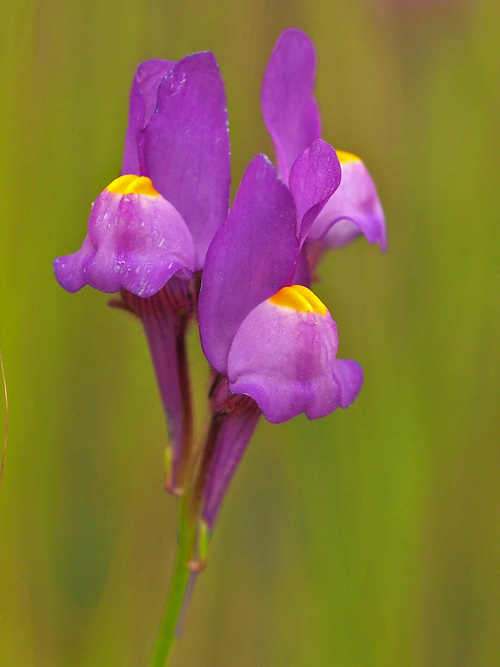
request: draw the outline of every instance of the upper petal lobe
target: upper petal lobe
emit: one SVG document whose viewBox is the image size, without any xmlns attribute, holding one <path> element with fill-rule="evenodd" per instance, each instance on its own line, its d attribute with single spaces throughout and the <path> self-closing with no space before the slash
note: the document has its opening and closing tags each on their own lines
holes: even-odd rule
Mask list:
<svg viewBox="0 0 500 667">
<path fill-rule="evenodd" d="M 208 51 L 187 56 L 177 63 L 159 85 L 156 109 L 142 134 L 140 150 L 142 172 L 151 178 L 158 190 L 181 214 L 191 232 L 196 247 L 196 269 L 202 268 L 207 249 L 216 231 L 226 218 L 229 204 L 230 176 L 230 156 L 228 122 L 224 85 L 215 57 Z"/>
<path fill-rule="evenodd" d="M 265 156 L 259 154 L 250 164 L 245 173 L 227 220 L 217 233 L 207 254 L 199 303 L 199 320 L 202 345 L 208 360 L 218 372 L 225 373 L 228 352 L 233 338 L 242 321 L 254 307 L 291 281 L 296 267 L 299 247 L 296 235 L 296 215 L 292 195 L 279 177 L 275 169 Z"/>
<path fill-rule="evenodd" d="M 305 240 L 313 223 L 338 187 L 341 181 L 341 167 L 335 151 L 330 145 L 320 139 L 315 139 L 299 156 L 293 164 L 289 179 L 289 186 L 293 194 L 297 210 L 298 236 L 301 241 Z"/>
<path fill-rule="evenodd" d="M 122 170 L 122 174 L 140 174 L 139 155 L 139 143 L 142 132 L 156 108 L 158 87 L 163 79 L 173 67 L 175 63 L 171 61 L 154 59 L 144 62 L 137 68 L 130 93 L 129 118 L 125 142 Z"/>
<path fill-rule="evenodd" d="M 265 72 L 261 95 L 261 103 L 264 121 L 274 143 L 277 157 L 278 168 L 283 178 L 287 181 L 290 170 L 295 160 L 314 140 L 319 138 L 321 133 L 320 115 L 313 92 L 315 83 L 316 57 L 314 45 L 308 36 L 298 29 L 290 28 L 280 35 L 272 53 Z"/>
</svg>

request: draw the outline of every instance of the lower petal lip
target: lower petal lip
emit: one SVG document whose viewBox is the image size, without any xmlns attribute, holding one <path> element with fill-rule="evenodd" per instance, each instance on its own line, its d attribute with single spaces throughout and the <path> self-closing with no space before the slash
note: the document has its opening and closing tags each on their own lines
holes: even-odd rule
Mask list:
<svg viewBox="0 0 500 667">
<path fill-rule="evenodd" d="M 332 373 L 338 345 L 337 327 L 327 310 L 323 316 L 314 311 L 302 311 L 286 305 L 278 305 L 269 300 L 260 304 L 250 312 L 241 325 L 232 343 L 228 360 L 229 391 L 248 394 L 256 401 L 267 420 L 276 423 L 286 421 L 303 412 L 309 417 L 315 419 L 326 415 L 340 406 L 340 386 Z"/>
<path fill-rule="evenodd" d="M 149 179 L 132 176 L 123 176 L 112 183 L 109 190 L 105 189 L 93 205 L 88 225 L 88 233 L 79 251 L 55 260 L 54 269 L 57 279 L 64 288 L 71 292 L 79 291 L 85 284 L 106 293 L 114 293 L 123 288 L 139 296 L 147 297 L 159 291 L 173 275 L 182 270 L 192 272 L 194 265 L 194 247 L 190 232 L 181 216 L 171 204 L 158 194 L 151 194 L 152 186 Z"/>
<path fill-rule="evenodd" d="M 364 235 L 370 243 L 379 243 L 382 250 L 386 251 L 386 231 L 385 218 L 375 185 L 364 163 L 360 159 L 342 164 L 342 180 L 340 186 L 327 203 L 318 217 L 314 222 L 308 236 L 309 240 L 319 240 L 326 247 L 338 247 L 347 244 L 359 235 Z M 349 221 L 351 226 L 350 231 L 340 230 L 339 225 L 344 225 L 344 221 Z"/>
</svg>

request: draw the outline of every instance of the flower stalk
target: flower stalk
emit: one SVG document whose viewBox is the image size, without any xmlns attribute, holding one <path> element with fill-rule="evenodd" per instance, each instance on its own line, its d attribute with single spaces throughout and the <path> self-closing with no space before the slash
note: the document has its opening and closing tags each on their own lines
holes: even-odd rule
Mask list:
<svg viewBox="0 0 500 667">
<path fill-rule="evenodd" d="M 196 538 L 196 526 L 186 509 L 186 500 L 181 498 L 179 502 L 178 539 L 177 553 L 169 591 L 150 667 L 164 667 L 168 664 L 168 660 L 172 650 L 181 613 L 183 609 L 185 597 L 192 572 L 190 565 L 194 558 Z"/>
<path fill-rule="evenodd" d="M 168 663 L 175 639 L 180 630 L 197 574 L 205 568 L 209 535 L 206 522 L 202 519 L 203 495 L 211 459 L 215 450 L 223 416 L 213 415 L 204 443 L 192 456 L 197 456 L 198 461 L 190 467 L 192 475 L 178 501 L 178 540 L 176 557 L 168 595 L 152 660 L 151 667 L 165 667 Z"/>
<path fill-rule="evenodd" d="M 151 667 L 163 667 L 167 664 L 176 637 L 180 632 L 191 594 L 195 584 L 197 574 L 205 569 L 210 531 L 213 526 L 221 498 L 231 478 L 237 463 L 250 438 L 261 412 L 249 397 L 237 397 L 226 392 L 224 379 L 219 376 L 217 380 L 219 385 L 219 392 L 226 395 L 226 400 L 218 404 L 212 399 L 212 415 L 204 437 L 198 447 L 193 449 L 191 458 L 186 469 L 189 476 L 184 485 L 178 500 L 178 541 L 176 558 L 167 600 L 157 640 Z M 228 427 L 231 443 L 236 450 L 240 444 L 240 451 L 229 471 L 217 471 L 220 455 L 228 445 Z M 205 501 L 211 499 L 210 493 L 214 476 L 218 475 L 224 479 L 223 488 L 217 490 L 219 499 L 214 506 L 205 517 Z M 242 446 L 231 429 L 235 426 L 243 437 Z M 227 468 L 227 464 L 223 457 L 222 463 Z"/>
</svg>

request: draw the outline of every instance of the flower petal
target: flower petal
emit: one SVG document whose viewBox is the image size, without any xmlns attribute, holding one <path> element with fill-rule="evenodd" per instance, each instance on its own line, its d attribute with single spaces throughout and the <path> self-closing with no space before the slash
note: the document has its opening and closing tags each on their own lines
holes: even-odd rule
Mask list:
<svg viewBox="0 0 500 667">
<path fill-rule="evenodd" d="M 336 359 L 334 366 L 334 375 L 341 388 L 341 395 L 340 406 L 345 409 L 350 406 L 354 401 L 360 392 L 363 382 L 363 371 L 361 367 L 356 361 L 352 360 Z"/>
<path fill-rule="evenodd" d="M 354 156 L 338 151 L 342 170 L 342 179 L 339 187 L 329 200 L 313 224 L 308 237 L 311 240 L 321 240 L 323 245 L 327 247 L 336 247 L 346 245 L 362 233 L 370 243 L 379 243 L 382 250 L 386 250 L 387 246 L 385 220 L 383 211 L 375 185 L 367 169 L 362 161 Z"/>
<path fill-rule="evenodd" d="M 271 56 L 265 72 L 261 95 L 261 103 L 264 121 L 274 143 L 277 157 L 278 170 L 284 179 L 288 179 L 289 172 L 295 160 L 309 145 L 314 139 L 318 139 L 321 133 L 319 112 L 313 92 L 315 83 L 316 57 L 314 45 L 308 36 L 298 29 L 291 28 L 284 31 L 278 39 Z"/>
<path fill-rule="evenodd" d="M 141 166 L 145 174 L 151 178 L 159 192 L 180 212 L 192 234 L 196 249 L 196 269 L 202 268 L 207 248 L 219 226 L 224 222 L 228 212 L 230 185 L 230 153 L 226 99 L 223 82 L 215 57 L 208 51 L 187 56 L 176 64 L 159 86 L 157 108 L 143 133 L 141 141 Z"/>
<path fill-rule="evenodd" d="M 131 90 L 129 108 L 129 118 L 125 142 L 122 170 L 122 174 L 140 174 L 138 146 L 141 132 L 148 122 L 156 107 L 158 86 L 174 65 L 173 61 L 155 59 L 144 62 L 137 68 Z"/>
<path fill-rule="evenodd" d="M 81 249 L 74 254 L 58 258 L 54 263 L 54 269 L 57 280 L 67 291 L 76 292 L 86 284 L 106 293 L 113 293 L 123 288 L 139 296 L 145 297 L 156 293 L 178 271 L 185 268 L 191 271 L 194 265 L 194 249 L 190 233 L 180 215 L 172 205 L 158 194 L 151 196 L 147 194 L 123 194 L 105 189 L 99 196 L 93 206 L 88 225 L 88 232 Z"/>
<path fill-rule="evenodd" d="M 327 310 L 322 314 L 316 311 L 301 311 L 294 308 L 275 304 L 270 299 L 258 305 L 246 318 L 235 336 L 229 355 L 228 366 L 229 387 L 230 391 L 249 395 L 257 402 L 267 420 L 274 423 L 284 422 L 303 412 L 311 419 L 323 417 L 339 407 L 341 399 L 341 390 L 333 372 L 338 343 L 337 326 Z"/>
<path fill-rule="evenodd" d="M 225 373 L 229 349 L 234 336 L 244 318 L 259 303 L 272 295 L 293 277 L 298 257 L 298 242 L 295 235 L 296 223 L 295 209 L 291 193 L 281 180 L 272 164 L 265 156 L 258 154 L 250 164 L 245 173 L 227 220 L 217 233 L 207 253 L 199 301 L 199 318 L 201 341 L 207 359 L 219 373 Z"/>
<path fill-rule="evenodd" d="M 297 212 L 298 235 L 301 240 L 305 239 L 314 221 L 330 198 L 340 185 L 341 179 L 341 167 L 335 151 L 332 147 L 321 139 L 317 139 L 312 142 L 306 150 L 301 153 L 292 166 L 289 179 L 289 186 L 294 196 Z"/>
</svg>

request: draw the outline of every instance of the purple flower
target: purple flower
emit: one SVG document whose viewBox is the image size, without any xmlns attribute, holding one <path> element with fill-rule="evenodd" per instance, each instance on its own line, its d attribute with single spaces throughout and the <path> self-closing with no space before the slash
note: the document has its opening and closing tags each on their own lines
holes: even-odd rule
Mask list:
<svg viewBox="0 0 500 667">
<path fill-rule="evenodd" d="M 226 98 L 222 78 L 215 58 L 209 51 L 186 56 L 177 63 L 163 60 L 149 60 L 138 67 L 131 90 L 129 117 L 123 160 L 122 176 L 113 181 L 99 196 L 93 206 L 88 224 L 88 232 L 80 250 L 73 254 L 55 259 L 54 266 L 56 278 L 65 289 L 74 293 L 87 284 L 106 293 L 121 292 L 121 300 L 114 303 L 133 312 L 141 319 L 147 336 L 171 435 L 170 466 L 167 482 L 168 489 L 176 491 L 181 484 L 192 447 L 192 414 L 185 342 L 186 328 L 195 310 L 198 285 L 193 275 L 203 267 L 206 251 L 216 231 L 227 217 L 230 188 L 230 155 Z"/>
<path fill-rule="evenodd" d="M 69 292 L 76 292 L 86 284 L 106 293 L 114 293 L 122 288 L 141 297 L 149 297 L 159 291 L 173 275 L 182 270 L 187 277 L 191 276 L 195 262 L 195 250 L 189 229 L 177 210 L 153 188 L 151 180 L 146 176 L 125 175 L 116 179 L 100 194 L 93 205 L 88 225 L 88 233 L 80 250 L 74 254 L 56 259 L 54 263 L 55 274 L 61 285 Z"/>
<path fill-rule="evenodd" d="M 256 424 L 255 410 L 251 406 L 256 404 L 267 420 L 276 423 L 284 422 L 303 412 L 311 419 L 323 417 L 339 407 L 346 408 L 353 402 L 361 388 L 363 376 L 360 366 L 354 361 L 337 359 L 338 338 L 337 327 L 326 307 L 307 287 L 292 284 L 299 258 L 304 221 L 323 196 L 323 189 L 318 193 L 313 179 L 308 190 L 304 184 L 302 201 L 308 202 L 304 216 L 289 189 L 266 157 L 259 154 L 247 168 L 226 222 L 218 231 L 208 251 L 204 270 L 198 310 L 201 341 L 207 359 L 218 374 L 221 398 L 214 412 L 221 415 L 218 436 L 216 440 L 205 492 L 205 520 L 212 527 L 226 488 Z M 330 188 L 335 189 L 337 176 L 336 166 L 327 152 L 326 166 L 318 163 L 316 171 L 330 173 Z M 222 450 L 232 451 L 230 440 L 238 432 L 237 450 L 232 457 L 221 455 Z M 238 394 L 252 398 L 252 403 L 239 404 Z"/>
<path fill-rule="evenodd" d="M 142 297 L 148 297 L 160 290 L 175 273 L 185 268 L 184 277 L 202 268 L 207 248 L 216 230 L 224 221 L 228 211 L 230 180 L 230 156 L 226 102 L 223 82 L 214 56 L 209 51 L 187 56 L 176 64 L 169 61 L 151 60 L 140 65 L 136 73 L 131 91 L 129 121 L 126 137 L 122 176 L 105 189 L 95 202 L 89 221 L 87 237 L 78 253 L 55 260 L 54 268 L 57 279 L 65 289 L 74 293 L 86 284 L 105 292 L 115 292 L 122 288 Z"/>
<path fill-rule="evenodd" d="M 301 232 L 304 216 L 298 215 L 293 195 L 267 158 L 260 154 L 251 163 L 246 171 L 227 220 L 216 234 L 207 254 L 199 303 L 199 322 L 202 345 L 208 361 L 219 374 L 227 376 L 229 391 L 249 395 L 255 400 L 268 420 L 276 423 L 285 421 L 303 412 L 310 418 L 322 417 L 341 406 L 346 407 L 353 401 L 361 386 L 362 374 L 358 373 L 359 382 L 353 392 L 350 382 L 344 386 L 343 379 L 345 366 L 336 361 L 338 342 L 336 325 L 325 306 L 308 288 L 292 284 L 299 257 Z M 309 198 L 310 209 L 317 205 L 313 181 L 310 193 L 304 190 L 304 199 Z M 336 177 L 335 167 L 330 166 L 332 182 Z"/>
<path fill-rule="evenodd" d="M 316 65 L 316 55 L 314 46 L 308 35 L 297 29 L 291 28 L 284 31 L 278 39 L 267 66 L 262 86 L 261 101 L 264 120 L 275 146 L 278 170 L 295 195 L 294 170 L 301 156 L 321 134 L 321 121 L 314 93 Z M 342 171 L 342 179 L 339 187 L 329 199 L 322 203 L 321 210 L 307 231 L 309 241 L 320 241 L 323 247 L 344 246 L 362 233 L 370 243 L 379 243 L 382 249 L 386 250 L 386 236 L 384 215 L 372 178 L 361 160 L 349 153 L 337 151 Z"/>
<path fill-rule="evenodd" d="M 355 361 L 337 359 L 338 339 L 337 326 L 324 304 L 308 288 L 314 266 L 323 248 L 344 244 L 361 234 L 385 248 L 385 221 L 373 181 L 359 157 L 336 151 L 320 138 L 320 117 L 313 93 L 316 61 L 314 46 L 305 34 L 292 28 L 280 36 L 265 73 L 262 94 L 263 115 L 275 146 L 279 175 L 264 155 L 257 156 L 247 169 L 226 222 L 216 234 L 207 254 L 199 303 L 199 324 L 203 350 L 217 374 L 211 437 L 213 450 L 207 470 L 203 516 L 212 529 L 226 490 L 258 420 L 259 410 L 271 422 L 280 423 L 303 412 L 311 419 L 322 417 L 340 407 L 347 408 L 359 393 L 363 379 L 362 369 Z"/>
</svg>

